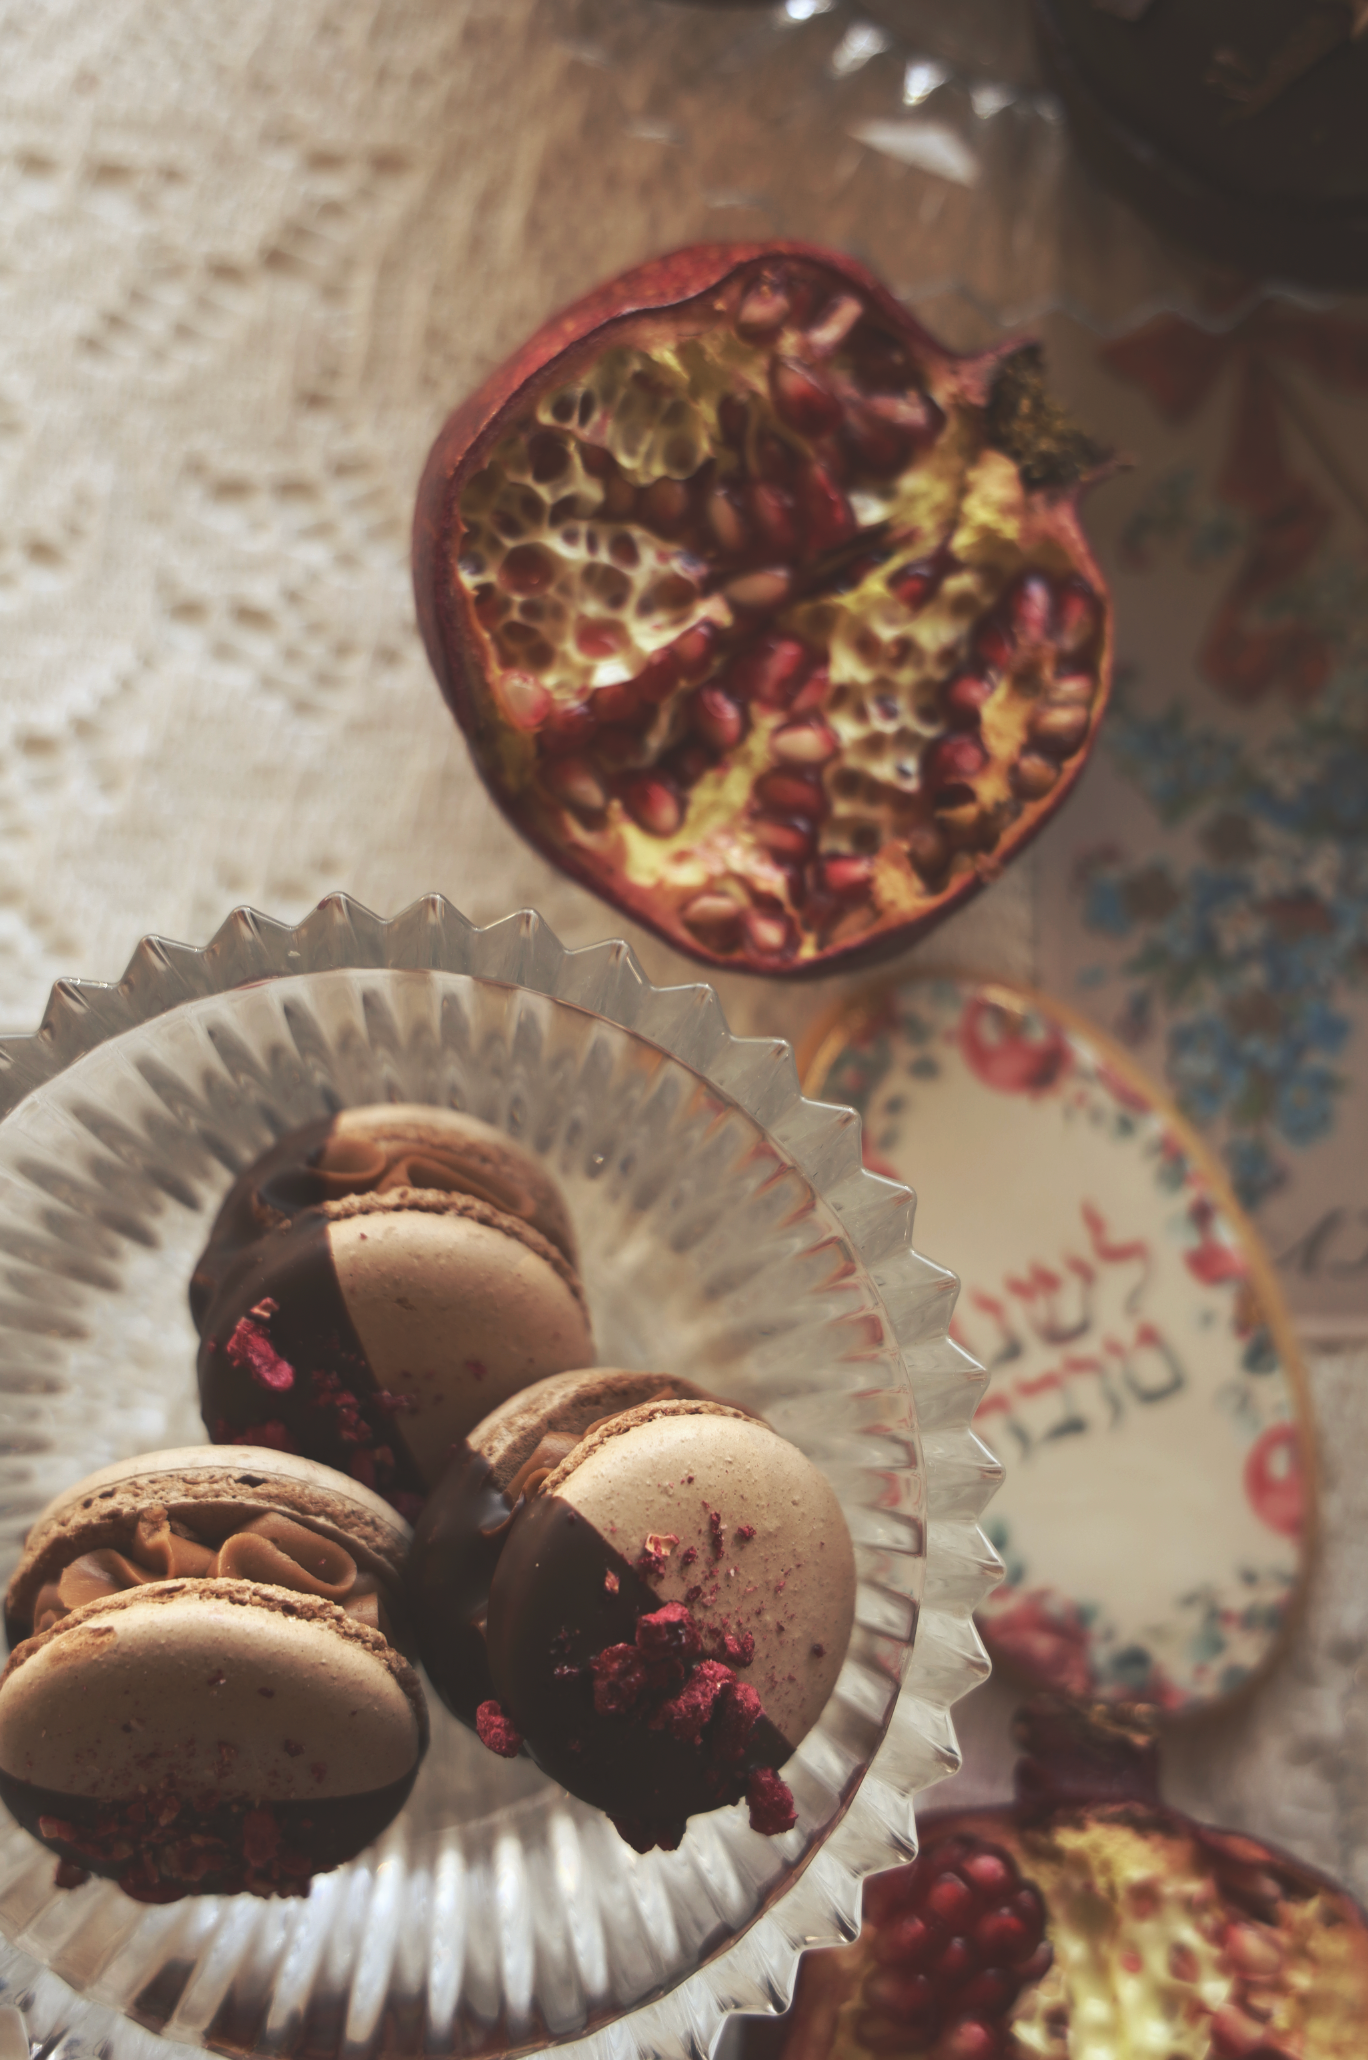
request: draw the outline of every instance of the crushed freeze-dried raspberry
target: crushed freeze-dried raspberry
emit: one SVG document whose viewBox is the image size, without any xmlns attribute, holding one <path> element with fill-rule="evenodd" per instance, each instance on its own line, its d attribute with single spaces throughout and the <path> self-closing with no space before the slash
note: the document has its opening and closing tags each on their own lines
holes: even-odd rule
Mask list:
<svg viewBox="0 0 1368 2060">
<path fill-rule="evenodd" d="M 384 1388 L 376 1391 L 372 1398 L 373 1406 L 385 1413 L 391 1415 L 418 1412 L 420 1405 L 416 1398 L 405 1394 L 396 1394 Z"/>
<path fill-rule="evenodd" d="M 257 1384 L 274 1392 L 284 1393 L 292 1389 L 295 1383 L 295 1369 L 279 1355 L 259 1325 L 244 1317 L 239 1320 L 229 1338 L 225 1349 L 228 1358 L 236 1366 L 248 1372 Z"/>
<path fill-rule="evenodd" d="M 709 1739 L 709 1753 L 715 1760 L 735 1764 L 742 1759 L 755 1725 L 763 1714 L 763 1705 L 757 1692 L 748 1684 L 733 1680 Z"/>
<path fill-rule="evenodd" d="M 476 1731 L 481 1741 L 488 1749 L 502 1757 L 513 1758 L 520 1753 L 523 1743 L 522 1736 L 505 1715 L 497 1701 L 487 1700 L 479 1705 L 476 1712 Z"/>
<path fill-rule="evenodd" d="M 756 1526 L 748 1523 L 739 1526 L 734 1534 L 735 1542 L 739 1545 L 743 1545 L 751 1541 L 756 1534 Z"/>
<path fill-rule="evenodd" d="M 691 1545 L 681 1554 L 680 1563 L 681 1568 L 686 1568 L 693 1565 L 696 1561 L 698 1556 L 697 1548 Z"/>
<path fill-rule="evenodd" d="M 755 1641 L 752 1633 L 724 1628 L 713 1633 L 707 1652 L 707 1657 L 720 1660 L 734 1668 L 749 1666 L 754 1660 Z"/>
<path fill-rule="evenodd" d="M 672 1603 L 638 1618 L 635 1633 L 636 1645 L 650 1661 L 680 1660 L 685 1662 L 699 1655 L 702 1649 L 702 1639 L 697 1626 L 686 1607 L 678 1603 Z"/>
<path fill-rule="evenodd" d="M 746 1797 L 749 1808 L 749 1822 L 752 1829 L 766 1836 L 777 1836 L 793 1828 L 796 1822 L 796 1812 L 791 1791 L 774 1770 L 762 1767 L 752 1771 L 747 1784 Z"/>
<path fill-rule="evenodd" d="M 619 1575 L 609 1568 L 604 1577 L 604 1588 L 607 1593 L 618 1594 L 620 1587 Z"/>
<path fill-rule="evenodd" d="M 708 1510 L 708 1517 L 712 1557 L 717 1560 L 722 1557 L 725 1549 L 724 1528 L 720 1512 L 713 1510 Z"/>
<path fill-rule="evenodd" d="M 649 1721 L 651 1730 L 666 1729 L 672 1737 L 686 1743 L 699 1743 L 719 1697 L 733 1684 L 734 1677 L 728 1668 L 715 1661 L 703 1661 L 696 1667 L 680 1693 L 657 1709 Z"/>
<path fill-rule="evenodd" d="M 278 1312 L 279 1305 L 275 1298 L 268 1295 L 252 1307 L 248 1314 L 256 1321 L 262 1323 L 268 1322 L 271 1317 Z"/>
<path fill-rule="evenodd" d="M 636 1646 L 621 1643 L 606 1648 L 592 1657 L 589 1664 L 594 1680 L 594 1708 L 600 1714 L 625 1714 L 636 1706 L 647 1683 L 647 1666 Z"/>
</svg>

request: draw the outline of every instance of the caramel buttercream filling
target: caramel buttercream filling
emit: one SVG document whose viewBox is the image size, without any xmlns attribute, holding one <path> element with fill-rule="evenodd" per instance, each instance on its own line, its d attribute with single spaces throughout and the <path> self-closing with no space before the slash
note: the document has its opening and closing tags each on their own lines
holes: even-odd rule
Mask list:
<svg viewBox="0 0 1368 2060">
<path fill-rule="evenodd" d="M 403 1187 L 467 1194 L 511 1215 L 529 1219 L 535 1214 L 534 1199 L 511 1179 L 497 1181 L 484 1178 L 471 1163 L 470 1153 L 458 1147 L 446 1152 L 435 1140 L 420 1145 L 336 1135 L 328 1140 L 311 1168 L 323 1186 L 325 1199 L 358 1193 L 383 1193 Z"/>
<path fill-rule="evenodd" d="M 128 1549 L 98 1548 L 73 1559 L 55 1579 L 44 1583 L 35 1599 L 33 1632 L 40 1634 L 83 1605 L 138 1586 L 174 1578 L 247 1580 L 333 1601 L 351 1616 L 389 1636 L 377 1578 L 360 1570 L 352 1556 L 338 1543 L 275 1511 L 266 1512 L 235 1530 L 215 1548 L 206 1544 L 185 1524 L 155 1505 L 141 1513 Z"/>
</svg>

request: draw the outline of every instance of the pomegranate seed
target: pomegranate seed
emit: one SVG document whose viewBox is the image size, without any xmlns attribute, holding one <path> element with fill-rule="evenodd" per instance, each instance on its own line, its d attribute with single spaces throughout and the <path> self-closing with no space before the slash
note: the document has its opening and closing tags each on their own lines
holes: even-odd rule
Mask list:
<svg viewBox="0 0 1368 2060">
<path fill-rule="evenodd" d="M 952 680 L 944 695 L 944 709 L 947 721 L 960 730 L 977 728 L 982 707 L 994 692 L 994 684 L 980 674 L 962 673 Z"/>
<path fill-rule="evenodd" d="M 749 410 L 745 399 L 737 394 L 729 393 L 723 396 L 718 409 L 718 422 L 723 439 L 731 446 L 738 449 L 744 446 L 749 422 Z"/>
<path fill-rule="evenodd" d="M 680 481 L 661 477 L 650 484 L 641 495 L 641 518 L 647 527 L 667 536 L 675 534 L 683 524 L 688 512 L 689 496 L 686 488 Z"/>
<path fill-rule="evenodd" d="M 1055 637 L 1060 649 L 1068 653 L 1078 653 L 1089 641 L 1095 632 L 1098 616 L 1097 598 L 1092 590 L 1078 581 L 1069 581 L 1057 595 L 1055 602 Z"/>
<path fill-rule="evenodd" d="M 922 1917 L 912 1914 L 905 1914 L 885 1924 L 875 1931 L 872 1946 L 872 1956 L 877 1964 L 897 1967 L 910 1971 L 925 1967 L 934 1954 L 939 1935 L 930 1929 Z"/>
<path fill-rule="evenodd" d="M 982 1894 L 998 1897 L 1015 1888 L 1019 1878 L 1015 1866 L 1007 1856 L 991 1848 L 985 1848 L 968 1856 L 960 1870 Z"/>
<path fill-rule="evenodd" d="M 620 723 L 613 723 L 600 729 L 594 741 L 594 753 L 600 764 L 618 770 L 640 762 L 642 752 L 642 739 L 636 729 Z"/>
<path fill-rule="evenodd" d="M 814 720 L 782 725 L 773 732 L 770 741 L 771 754 L 782 764 L 820 766 L 834 756 L 840 744 L 836 734 L 827 724 Z"/>
<path fill-rule="evenodd" d="M 853 856 L 827 857 L 822 866 L 822 883 L 826 891 L 840 898 L 858 898 L 868 890 L 873 877 L 874 868 L 871 859 Z"/>
<path fill-rule="evenodd" d="M 916 827 L 908 836 L 906 846 L 909 861 L 924 881 L 931 881 L 942 873 L 950 857 L 949 844 L 943 833 L 933 823 Z"/>
<path fill-rule="evenodd" d="M 859 321 L 864 311 L 862 303 L 853 296 L 841 295 L 829 302 L 816 321 L 805 332 L 805 345 L 816 356 L 828 356 L 838 348 Z"/>
<path fill-rule="evenodd" d="M 667 698 L 677 684 L 680 670 L 676 647 L 666 647 L 654 654 L 643 669 L 629 684 L 635 691 L 637 697 L 644 705 L 657 705 Z"/>
<path fill-rule="evenodd" d="M 512 727 L 522 731 L 536 731 L 551 713 L 554 705 L 548 691 L 530 674 L 517 670 L 496 673 L 494 680 L 494 692 L 501 712 Z"/>
<path fill-rule="evenodd" d="M 737 608 L 752 611 L 770 611 L 782 605 L 791 590 L 793 575 L 787 567 L 775 567 L 743 574 L 729 582 L 723 590 L 728 600 Z"/>
<path fill-rule="evenodd" d="M 700 743 L 684 743 L 673 749 L 661 763 L 661 768 L 684 789 L 691 789 L 715 764 L 715 754 Z"/>
<path fill-rule="evenodd" d="M 1013 1970 L 1017 1982 L 1023 1986 L 1039 1982 L 1052 1966 L 1054 1957 L 1053 1945 L 1047 1940 L 1042 1940 L 1029 1959 Z"/>
<path fill-rule="evenodd" d="M 1250 1924 L 1234 1923 L 1227 1930 L 1223 1943 L 1227 1958 L 1241 1973 L 1256 1977 L 1266 1977 L 1279 1972 L 1283 1962 L 1283 1951 L 1275 1935 L 1267 1930 Z"/>
<path fill-rule="evenodd" d="M 770 636 L 753 645 L 736 660 L 731 669 L 731 684 L 736 692 L 767 707 L 784 708 L 791 702 L 806 678 L 812 664 L 812 655 L 807 646 L 790 637 Z"/>
<path fill-rule="evenodd" d="M 780 282 L 763 277 L 757 284 L 751 287 L 743 299 L 737 314 L 737 327 L 743 334 L 756 335 L 775 331 L 782 326 L 790 311 L 790 299 Z"/>
<path fill-rule="evenodd" d="M 944 421 L 943 412 L 930 397 L 920 392 L 891 391 L 868 394 L 865 404 L 872 415 L 905 431 L 920 441 L 928 441 L 938 432 Z"/>
<path fill-rule="evenodd" d="M 751 482 L 748 492 L 749 507 L 767 548 L 778 555 L 792 555 L 797 549 L 797 528 L 792 497 L 782 487 L 762 481 Z"/>
<path fill-rule="evenodd" d="M 944 2036 L 938 2050 L 939 2060 L 998 2060 L 1003 2051 L 1002 2036 L 998 2029 L 975 2020 L 966 2020 L 952 2027 Z"/>
<path fill-rule="evenodd" d="M 1043 1902 L 1037 1890 L 1029 1886 L 1024 1886 L 1012 1898 L 1008 1907 L 1025 1927 L 1029 1938 L 1028 1952 L 1033 1950 L 1043 1935 L 1045 1923 L 1045 1912 Z"/>
<path fill-rule="evenodd" d="M 945 734 L 932 744 L 923 762 L 925 780 L 934 789 L 972 780 L 987 763 L 987 753 L 977 738 L 963 732 Z"/>
<path fill-rule="evenodd" d="M 755 783 L 754 794 L 757 803 L 770 810 L 820 822 L 826 812 L 826 795 L 820 776 L 795 770 L 777 768 L 763 773 Z"/>
<path fill-rule="evenodd" d="M 706 507 L 707 522 L 717 543 L 722 550 L 733 555 L 739 555 L 745 551 L 750 540 L 749 531 L 738 509 L 723 488 L 717 488 L 709 495 Z"/>
<path fill-rule="evenodd" d="M 1014 651 L 1014 640 L 1001 622 L 989 620 L 980 627 L 975 639 L 975 653 L 984 665 L 997 672 L 1005 671 L 1010 664 Z"/>
<path fill-rule="evenodd" d="M 934 1881 L 927 1895 L 924 1908 L 928 1917 L 947 1927 L 957 1927 L 967 1924 L 977 1911 L 978 1899 L 974 1890 L 956 1873 L 946 1873 Z"/>
<path fill-rule="evenodd" d="M 808 822 L 778 819 L 762 814 L 753 819 L 752 828 L 756 841 L 776 859 L 797 863 L 812 855 L 816 842 L 816 830 L 814 825 Z"/>
<path fill-rule="evenodd" d="M 711 660 L 717 639 L 717 629 L 712 623 L 705 621 L 696 624 L 680 636 L 671 647 L 680 673 L 686 676 L 701 673 Z"/>
<path fill-rule="evenodd" d="M 1019 1979 L 999 1968 L 986 1968 L 975 1974 L 966 1984 L 957 2002 L 958 2007 L 968 2015 L 983 2020 L 991 2020 L 1003 2016 L 1011 2006 L 1020 1990 Z"/>
<path fill-rule="evenodd" d="M 609 798 L 606 787 L 592 765 L 583 757 L 569 756 L 552 760 L 543 768 L 542 777 L 556 797 L 579 814 L 599 814 L 605 809 Z"/>
<path fill-rule="evenodd" d="M 581 655 L 592 660 L 604 660 L 616 656 L 621 650 L 625 640 L 625 630 L 620 623 L 600 618 L 580 617 L 577 622 L 574 637 L 575 647 Z"/>
<path fill-rule="evenodd" d="M 1027 730 L 1032 739 L 1046 751 L 1061 757 L 1071 756 L 1078 750 L 1088 733 L 1090 717 L 1088 708 L 1075 703 L 1056 704 L 1053 700 L 1040 704 L 1032 713 Z"/>
<path fill-rule="evenodd" d="M 943 1987 L 958 1988 L 968 1981 L 978 1968 L 979 1957 L 972 1940 L 958 1935 L 950 1939 L 942 1949 L 936 1971 Z"/>
<path fill-rule="evenodd" d="M 1215 2060 L 1254 2060 L 1255 2054 L 1266 2055 L 1270 2050 L 1265 2038 L 1265 2026 L 1249 2015 L 1235 2001 L 1227 2001 L 1214 2014 L 1210 2023 L 1210 2051 Z"/>
<path fill-rule="evenodd" d="M 719 686 L 711 683 L 697 690 L 689 705 L 688 720 L 695 734 L 716 751 L 725 752 L 734 748 L 743 738 L 748 727 L 748 718 L 743 708 Z"/>
<path fill-rule="evenodd" d="M 770 483 L 786 487 L 791 481 L 796 470 L 794 454 L 782 439 L 771 433 L 758 438 L 755 456 L 755 465 L 760 478 Z"/>
<path fill-rule="evenodd" d="M 744 911 L 743 907 L 730 897 L 719 892 L 703 892 L 681 910 L 681 921 L 699 940 L 715 950 L 733 950 L 740 940 Z"/>
<path fill-rule="evenodd" d="M 1013 780 L 1014 790 L 1024 799 L 1037 799 L 1049 792 L 1060 778 L 1060 768 L 1053 760 L 1038 752 L 1027 751 L 1018 761 L 1014 769 Z"/>
<path fill-rule="evenodd" d="M 616 726 L 629 725 L 635 730 L 639 728 L 644 710 L 636 679 L 608 685 L 595 690 L 590 705 L 599 724 Z"/>
<path fill-rule="evenodd" d="M 1039 1933 L 1034 1938 L 1022 1918 L 1011 1910 L 995 1909 L 982 1916 L 974 1929 L 974 1941 L 984 1961 L 991 1965 L 1012 1964 L 1028 1957 L 1037 1942 Z"/>
<path fill-rule="evenodd" d="M 557 563 L 548 551 L 536 544 L 519 544 L 509 551 L 498 571 L 498 582 L 506 591 L 520 595 L 530 595 L 543 591 L 553 583 Z"/>
<path fill-rule="evenodd" d="M 567 706 L 554 707 L 542 727 L 540 741 L 543 750 L 548 756 L 579 751 L 599 729 L 599 719 L 587 701 Z"/>
<path fill-rule="evenodd" d="M 836 428 L 842 417 L 842 403 L 823 378 L 810 368 L 790 358 L 780 357 L 773 362 L 770 374 L 770 390 L 776 412 L 786 426 L 803 436 L 819 436 Z"/>
<path fill-rule="evenodd" d="M 673 835 L 679 828 L 683 818 L 683 808 L 681 798 L 673 786 L 657 774 L 643 774 L 627 782 L 622 792 L 622 800 L 625 810 L 642 829 L 655 836 L 666 837 Z"/>
<path fill-rule="evenodd" d="M 1052 702 L 1090 705 L 1095 691 L 1095 681 L 1091 674 L 1084 672 L 1074 672 L 1057 676 L 1051 685 L 1050 698 Z"/>
<path fill-rule="evenodd" d="M 788 917 L 781 913 L 772 913 L 752 908 L 746 914 L 744 926 L 753 949 L 764 955 L 776 957 L 790 951 L 794 940 L 793 925 Z"/>
<path fill-rule="evenodd" d="M 854 536 L 858 526 L 849 502 L 826 470 L 819 465 L 811 465 L 801 475 L 798 488 L 799 507 L 803 518 L 806 548 L 810 554 L 817 554 L 834 547 Z"/>
<path fill-rule="evenodd" d="M 913 442 L 908 432 L 882 419 L 867 408 L 856 404 L 847 407 L 845 418 L 845 433 L 863 471 L 877 478 L 888 478 L 902 470 L 912 456 Z"/>
<path fill-rule="evenodd" d="M 1041 575 L 1032 573 L 1024 576 L 1017 586 L 1010 603 L 1010 617 L 1017 639 L 1026 645 L 1037 646 L 1045 642 L 1051 634 L 1053 611 L 1053 595 L 1048 581 Z"/>
<path fill-rule="evenodd" d="M 826 704 L 830 690 L 829 673 L 825 667 L 821 667 L 812 673 L 794 698 L 790 708 L 793 715 L 821 710 Z"/>
<path fill-rule="evenodd" d="M 933 2022 L 939 2018 L 939 1998 L 933 1982 L 921 1973 L 899 1974 L 885 1969 L 871 1977 L 864 1986 L 867 2002 L 891 2016 L 913 2024 Z"/>
<path fill-rule="evenodd" d="M 911 611 L 916 612 L 939 587 L 941 575 L 936 565 L 931 560 L 919 560 L 899 568 L 889 579 L 889 592 Z"/>
</svg>

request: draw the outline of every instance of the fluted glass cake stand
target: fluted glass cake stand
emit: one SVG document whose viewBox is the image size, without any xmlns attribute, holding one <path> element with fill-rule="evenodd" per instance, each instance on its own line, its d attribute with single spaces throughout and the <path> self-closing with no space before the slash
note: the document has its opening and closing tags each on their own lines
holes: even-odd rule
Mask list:
<svg viewBox="0 0 1368 2060">
<path fill-rule="evenodd" d="M 984 1377 L 945 1335 L 957 1283 L 911 1250 L 912 1194 L 863 1171 L 854 1113 L 803 1100 L 785 1043 L 732 1038 L 710 987 L 652 988 L 621 942 L 568 952 L 532 912 L 478 931 L 437 896 L 385 923 L 337 895 L 293 929 L 240 909 L 203 951 L 147 938 L 117 985 L 59 982 L 37 1034 L 0 1041 L 0 1543 L 8 1571 L 35 1510 L 92 1468 L 144 1449 L 200 1441 L 185 1283 L 215 1207 L 231 1176 L 283 1130 L 337 1107 L 386 1099 L 451 1104 L 500 1125 L 553 1168 L 574 1212 L 600 1353 L 606 1363 L 670 1368 L 761 1410 L 828 1473 L 856 1540 L 860 1580 L 856 1633 L 831 1703 L 787 1770 L 800 1818 L 785 1838 L 760 1838 L 738 1808 L 694 1819 L 678 1853 L 633 1854 L 605 1821 L 525 1764 L 496 1761 L 434 1702 L 434 1743 L 408 1807 L 381 1842 L 297 1901 L 203 1898 L 147 1909 L 103 1881 L 58 1891 L 52 1857 L 7 1821 L 0 1833 L 0 1981 L 46 2046 L 123 2059 L 167 2039 L 234 2052 L 311 2055 L 493 2053 L 566 2043 L 612 2060 L 706 2052 L 726 2011 L 784 2006 L 801 1949 L 854 1932 L 861 1878 L 914 1849 L 913 1793 L 958 1763 L 948 1706 L 987 1671 L 969 1613 L 997 1569 L 975 1522 L 997 1470 L 968 1427 Z"/>
</svg>

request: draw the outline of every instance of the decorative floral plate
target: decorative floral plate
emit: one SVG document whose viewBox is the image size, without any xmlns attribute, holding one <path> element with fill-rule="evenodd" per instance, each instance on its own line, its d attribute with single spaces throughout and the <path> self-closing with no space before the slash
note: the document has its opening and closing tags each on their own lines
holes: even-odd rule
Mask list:
<svg viewBox="0 0 1368 2060">
<path fill-rule="evenodd" d="M 1177 1713 L 1235 1692 L 1269 1659 L 1302 1582 L 1310 1527 L 1304 1383 L 1272 1273 L 1206 1150 L 1111 1041 L 1041 997 L 1013 987 L 939 979 L 908 982 L 847 1009 L 820 1037 L 803 1072 L 808 1091 L 849 1100 L 864 1117 L 865 1160 L 872 1170 L 922 1183 L 928 1200 L 917 1227 L 962 1270 L 963 1288 L 951 1334 L 992 1372 L 975 1426 L 1008 1469 L 986 1529 L 1006 1562 L 1006 1577 L 978 1613 L 991 1652 L 1039 1684 L 1106 1699 L 1142 1699 Z"/>
</svg>

